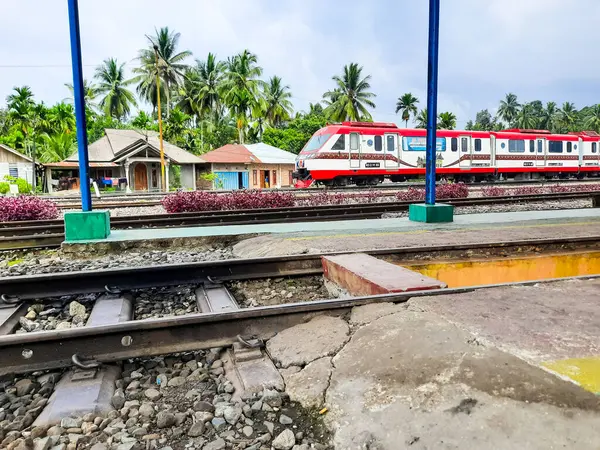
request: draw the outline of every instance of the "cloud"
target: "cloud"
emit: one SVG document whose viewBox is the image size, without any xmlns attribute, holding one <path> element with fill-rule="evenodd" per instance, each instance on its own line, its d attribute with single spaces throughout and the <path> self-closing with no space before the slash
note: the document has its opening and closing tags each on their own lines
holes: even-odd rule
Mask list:
<svg viewBox="0 0 600 450">
<path fill-rule="evenodd" d="M 196 58 L 204 59 L 209 51 L 223 58 L 247 48 L 256 53 L 267 77 L 278 74 L 291 86 L 295 107 L 300 110 L 321 99 L 322 94 L 333 86 L 332 75 L 340 73 L 344 64 L 355 61 L 363 66 L 365 75 L 370 73 L 372 90 L 377 94 L 374 119 L 401 123 L 394 111 L 397 98 L 405 92 L 411 92 L 420 98 L 420 108 L 426 105 L 427 37 L 428 15 L 427 2 L 373 0 L 366 9 L 358 0 L 283 2 L 272 0 L 175 0 L 167 3 L 156 0 L 80 0 L 84 76 L 91 78 L 96 65 L 106 58 L 115 57 L 133 67 L 138 50 L 147 44 L 145 35 L 154 33 L 155 27 L 167 26 L 181 33 L 180 49 L 190 49 Z M 439 111 L 449 110 L 457 114 L 459 126 L 463 126 L 480 109 L 493 109 L 507 92 L 515 92 L 522 101 L 573 101 L 579 106 L 598 102 L 600 64 L 594 56 L 600 40 L 596 31 L 600 2 L 592 0 L 454 0 L 442 3 L 440 56 Z M 5 98 L 14 86 L 30 84 L 38 100 L 53 103 L 69 95 L 63 84 L 71 80 L 68 20 L 66 2 L 39 0 L 1 0 L 0 7 L 5 40 L 0 49 L 0 98 Z"/>
</svg>

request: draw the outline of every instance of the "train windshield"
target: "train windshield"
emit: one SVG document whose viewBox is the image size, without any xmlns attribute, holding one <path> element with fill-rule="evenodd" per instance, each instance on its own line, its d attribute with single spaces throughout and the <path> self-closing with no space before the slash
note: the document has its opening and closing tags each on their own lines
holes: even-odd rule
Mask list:
<svg viewBox="0 0 600 450">
<path fill-rule="evenodd" d="M 314 135 L 309 141 L 303 149 L 301 153 L 310 152 L 316 151 L 322 147 L 325 142 L 331 137 L 331 134 L 321 134 L 319 135 Z"/>
</svg>

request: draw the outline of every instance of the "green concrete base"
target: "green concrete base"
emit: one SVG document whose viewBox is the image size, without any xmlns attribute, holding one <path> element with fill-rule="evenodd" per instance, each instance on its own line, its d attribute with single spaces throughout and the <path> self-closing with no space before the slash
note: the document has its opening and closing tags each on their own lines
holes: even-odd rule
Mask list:
<svg viewBox="0 0 600 450">
<path fill-rule="evenodd" d="M 110 218 L 109 211 L 105 210 L 97 210 L 86 212 L 67 212 L 64 214 L 65 232 L 65 242 L 74 241 L 104 239 L 110 235 Z"/>
<path fill-rule="evenodd" d="M 430 205 L 426 204 L 411 204 L 409 207 L 409 220 L 418 222 L 433 223 L 438 223 L 453 222 L 453 214 L 454 206 L 451 205 L 441 204 Z"/>
</svg>

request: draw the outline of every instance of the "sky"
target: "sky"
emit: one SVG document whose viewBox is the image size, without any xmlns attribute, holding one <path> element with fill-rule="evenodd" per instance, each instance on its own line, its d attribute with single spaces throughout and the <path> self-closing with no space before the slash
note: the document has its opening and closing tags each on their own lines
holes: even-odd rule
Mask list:
<svg viewBox="0 0 600 450">
<path fill-rule="evenodd" d="M 147 45 L 146 35 L 165 25 L 181 33 L 180 49 L 193 51 L 194 58 L 205 59 L 209 51 L 224 59 L 247 48 L 258 56 L 265 78 L 277 74 L 290 86 L 295 110 L 304 110 L 334 86 L 331 76 L 341 73 L 345 64 L 356 62 L 363 66 L 363 73 L 371 75 L 371 89 L 376 95 L 373 120 L 402 123 L 395 111 L 397 98 L 408 91 L 420 99 L 419 108 L 426 105 L 428 1 L 424 0 L 300 0 L 117 0 L 79 0 L 84 77 L 92 78 L 95 67 L 108 57 L 115 57 L 132 69 L 139 49 Z M 439 91 L 438 110 L 456 113 L 460 129 L 480 110 L 486 108 L 495 113 L 499 102 L 509 91 L 517 94 L 520 101 L 573 101 L 579 107 L 600 102 L 600 70 L 598 20 L 600 16 L 600 1 L 594 0 L 441 0 Z M 64 84 L 72 81 L 67 0 L 0 0 L 3 38 L 0 42 L 0 107 L 15 86 L 30 85 L 38 101 L 53 104 L 70 96 Z"/>
</svg>

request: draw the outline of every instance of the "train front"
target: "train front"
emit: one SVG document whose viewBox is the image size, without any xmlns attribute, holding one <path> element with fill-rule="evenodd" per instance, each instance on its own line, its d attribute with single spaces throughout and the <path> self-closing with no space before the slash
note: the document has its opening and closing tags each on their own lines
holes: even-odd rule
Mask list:
<svg viewBox="0 0 600 450">
<path fill-rule="evenodd" d="M 295 170 L 293 173 L 294 187 L 299 188 L 306 188 L 311 186 L 315 181 L 311 174 L 311 170 L 315 169 L 318 162 L 317 156 L 319 151 L 332 135 L 328 126 L 317 131 L 306 144 L 296 158 L 295 166 Z"/>
</svg>

